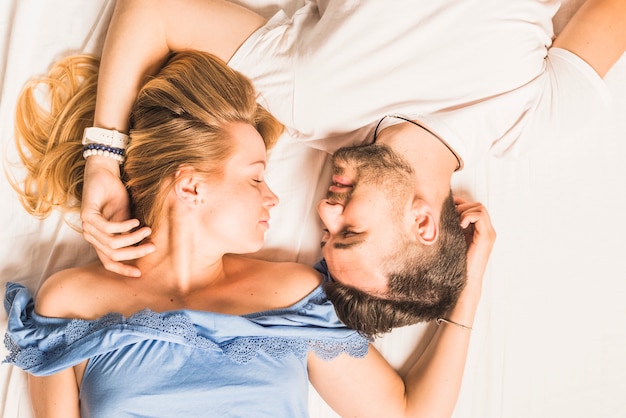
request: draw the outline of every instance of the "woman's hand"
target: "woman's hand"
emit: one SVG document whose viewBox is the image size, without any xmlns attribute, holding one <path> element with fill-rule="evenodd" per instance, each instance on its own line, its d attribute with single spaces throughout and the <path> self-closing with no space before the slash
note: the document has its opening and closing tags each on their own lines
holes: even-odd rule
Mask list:
<svg viewBox="0 0 626 418">
<path fill-rule="evenodd" d="M 83 237 L 94 246 L 98 256 L 106 269 L 125 276 L 138 277 L 142 274 L 136 267 L 128 265 L 121 262 L 139 258 L 154 251 L 154 245 L 150 243 L 135 246 L 151 233 L 150 228 L 145 227 L 132 231 L 140 225 L 138 219 L 130 219 L 130 201 L 126 188 L 120 179 L 118 162 L 103 156 L 92 156 L 87 159 L 84 176 L 83 195 L 81 206 L 81 216 L 83 227 Z"/>
</svg>

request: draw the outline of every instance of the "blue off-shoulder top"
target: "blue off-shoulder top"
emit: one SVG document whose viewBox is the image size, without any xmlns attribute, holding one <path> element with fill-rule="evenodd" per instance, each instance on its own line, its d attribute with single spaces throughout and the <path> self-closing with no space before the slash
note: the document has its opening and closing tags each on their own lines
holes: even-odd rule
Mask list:
<svg viewBox="0 0 626 418">
<path fill-rule="evenodd" d="M 5 308 L 8 314 L 8 329 L 4 339 L 10 355 L 4 360 L 34 375 L 50 375 L 89 359 L 80 388 L 81 415 L 86 418 L 95 417 L 306 417 L 308 393 L 307 355 L 310 350 L 323 359 L 332 359 L 343 352 L 358 358 L 366 355 L 369 341 L 340 322 L 320 286 L 299 302 L 288 308 L 238 316 L 191 310 L 177 310 L 159 313 L 145 309 L 127 318 L 113 312 L 95 320 L 64 319 L 38 316 L 34 311 L 34 301 L 28 289 L 16 283 L 8 283 L 5 299 Z"/>
</svg>

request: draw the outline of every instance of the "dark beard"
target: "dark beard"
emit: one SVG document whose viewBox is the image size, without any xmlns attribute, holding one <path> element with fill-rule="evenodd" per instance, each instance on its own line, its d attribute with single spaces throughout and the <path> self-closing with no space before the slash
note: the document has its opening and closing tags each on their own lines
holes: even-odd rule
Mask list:
<svg viewBox="0 0 626 418">
<path fill-rule="evenodd" d="M 389 147 L 383 144 L 378 144 L 374 144 L 350 147 L 343 147 L 336 151 L 332 158 L 334 174 L 342 174 L 343 167 L 350 167 L 355 170 L 357 177 L 360 181 L 369 181 L 379 184 L 389 181 L 398 181 L 404 178 L 411 178 L 414 173 L 413 169 L 402 157 L 397 154 Z"/>
</svg>

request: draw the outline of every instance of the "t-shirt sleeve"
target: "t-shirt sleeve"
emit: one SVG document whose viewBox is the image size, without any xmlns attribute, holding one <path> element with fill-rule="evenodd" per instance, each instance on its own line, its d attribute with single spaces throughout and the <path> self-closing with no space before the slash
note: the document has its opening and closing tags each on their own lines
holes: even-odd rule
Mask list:
<svg viewBox="0 0 626 418">
<path fill-rule="evenodd" d="M 487 153 L 497 158 L 517 158 L 527 154 L 532 149 L 548 141 L 557 141 L 567 146 L 567 139 L 583 124 L 593 123 L 608 113 L 612 99 L 606 85 L 596 72 L 582 59 L 569 51 L 558 48 L 551 48 L 544 61 L 544 69 L 538 76 L 528 83 L 510 91 L 448 110 L 420 116 L 420 120 L 427 124 L 460 152 L 464 161 L 471 161 L 473 157 Z"/>
</svg>

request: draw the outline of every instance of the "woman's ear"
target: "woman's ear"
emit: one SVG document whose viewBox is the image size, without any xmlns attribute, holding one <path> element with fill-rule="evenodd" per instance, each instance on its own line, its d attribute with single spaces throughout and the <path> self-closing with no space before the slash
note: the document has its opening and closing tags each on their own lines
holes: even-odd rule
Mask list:
<svg viewBox="0 0 626 418">
<path fill-rule="evenodd" d="M 199 177 L 196 175 L 194 170 L 190 168 L 181 168 L 175 173 L 173 190 L 179 200 L 192 207 L 204 202 L 199 191 L 201 184 Z"/>
<path fill-rule="evenodd" d="M 413 204 L 411 210 L 412 229 L 415 237 L 420 242 L 425 245 L 432 245 L 437 241 L 438 235 L 438 218 L 428 203 L 420 199 L 416 199 Z"/>
</svg>

